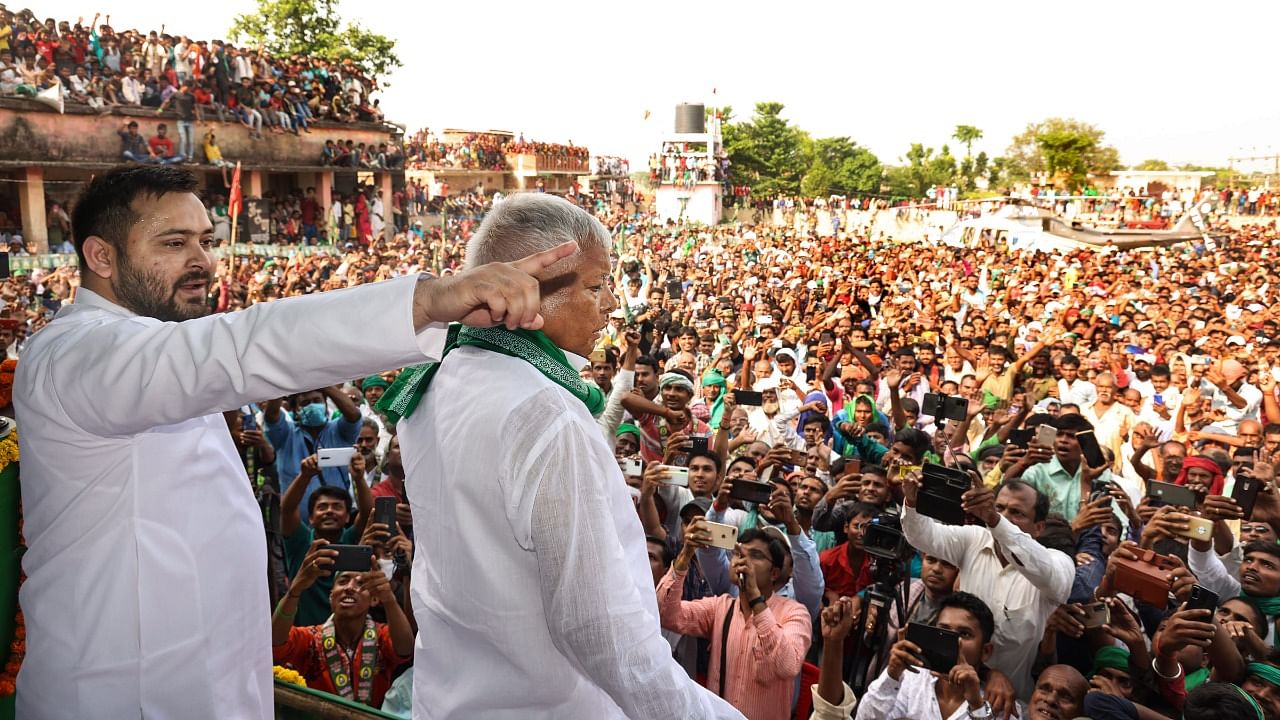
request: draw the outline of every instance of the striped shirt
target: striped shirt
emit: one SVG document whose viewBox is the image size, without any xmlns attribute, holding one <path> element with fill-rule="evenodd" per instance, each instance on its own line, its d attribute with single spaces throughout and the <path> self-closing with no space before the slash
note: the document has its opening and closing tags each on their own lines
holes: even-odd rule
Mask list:
<svg viewBox="0 0 1280 720">
<path fill-rule="evenodd" d="M 802 603 L 773 594 L 768 600 L 764 611 L 747 618 L 737 606 L 737 598 L 723 595 L 691 601 L 682 601 L 685 573 L 671 569 L 657 587 L 659 610 L 663 628 L 692 636 L 709 639 L 711 644 L 707 686 L 714 692 L 719 690 L 721 669 L 720 663 L 723 626 L 727 615 L 730 621 L 726 658 L 729 668 L 725 683 L 724 699 L 752 720 L 785 720 L 790 717 L 796 680 L 811 642 L 812 620 Z"/>
</svg>

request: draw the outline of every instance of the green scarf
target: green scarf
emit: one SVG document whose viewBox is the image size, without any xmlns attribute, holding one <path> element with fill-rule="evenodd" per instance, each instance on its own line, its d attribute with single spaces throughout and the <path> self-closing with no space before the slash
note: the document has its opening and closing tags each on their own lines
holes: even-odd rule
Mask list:
<svg viewBox="0 0 1280 720">
<path fill-rule="evenodd" d="M 603 392 L 599 387 L 584 381 L 570 365 L 564 353 L 543 332 L 519 329 L 510 331 L 503 327 L 480 328 L 451 324 L 449 329 L 441 362 L 453 350 L 461 346 L 472 346 L 526 360 L 548 378 L 568 391 L 583 402 L 594 418 L 603 412 L 606 400 Z M 413 413 L 424 395 L 441 363 L 437 362 L 414 366 L 403 370 L 378 402 L 377 408 L 385 413 L 393 424 Z"/>
<path fill-rule="evenodd" d="M 1266 616 L 1271 617 L 1280 615 L 1280 596 L 1274 597 L 1258 597 L 1242 592 L 1240 597 L 1251 600 L 1257 604 Z"/>
<path fill-rule="evenodd" d="M 718 430 L 722 422 L 727 385 L 726 379 L 718 369 L 711 368 L 704 373 L 701 379 L 702 387 L 713 386 L 720 386 L 720 392 L 710 406 L 710 412 L 709 427 L 713 430 Z"/>
<path fill-rule="evenodd" d="M 1257 676 L 1264 681 L 1274 686 L 1280 687 L 1280 669 L 1273 665 L 1267 663 L 1255 662 L 1247 664 L 1246 671 L 1247 675 Z"/>
</svg>

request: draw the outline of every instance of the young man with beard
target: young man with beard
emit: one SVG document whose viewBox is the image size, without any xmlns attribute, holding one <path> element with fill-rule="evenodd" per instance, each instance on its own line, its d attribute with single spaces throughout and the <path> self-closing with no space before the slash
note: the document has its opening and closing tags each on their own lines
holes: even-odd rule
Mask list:
<svg viewBox="0 0 1280 720">
<path fill-rule="evenodd" d="M 390 580 L 376 567 L 366 572 L 340 572 L 331 580 L 332 590 L 327 593 L 327 618 L 315 624 L 296 623 L 294 616 L 305 593 L 314 590 L 319 580 L 329 580 L 336 551 L 326 548 L 327 541 L 318 538 L 272 618 L 273 659 L 277 664 L 289 664 L 302 675 L 308 686 L 374 708 L 379 708 L 398 668 L 411 660 L 414 644 L 414 631 L 409 619 L 397 601 Z M 382 606 L 387 623 L 374 622 L 369 613 L 373 606 Z"/>
<path fill-rule="evenodd" d="M 350 289 L 258 304 L 243 312 L 209 315 L 209 288 L 219 263 L 212 253 L 214 230 L 192 174 L 176 167 L 132 166 L 97 175 L 76 202 L 71 225 L 83 279 L 74 302 L 27 343 L 14 383 L 14 406 L 23 419 L 22 444 L 26 581 L 21 589 L 28 648 L 18 681 L 17 715 L 46 718 L 120 717 L 273 718 L 269 620 L 256 599 L 267 597 L 266 546 L 261 515 L 221 411 L 422 361 L 441 353 L 445 323 L 464 319 L 479 325 L 541 326 L 535 274 L 573 250 L 571 245 L 537 257 L 472 270 L 439 280 L 416 275 Z M 83 613 L 83 588 L 92 588 L 96 611 L 92 624 L 66 621 Z M 362 321 L 336 334 L 333 329 L 355 316 Z M 76 693 L 67 694 L 67 677 L 76 677 Z"/>
</svg>

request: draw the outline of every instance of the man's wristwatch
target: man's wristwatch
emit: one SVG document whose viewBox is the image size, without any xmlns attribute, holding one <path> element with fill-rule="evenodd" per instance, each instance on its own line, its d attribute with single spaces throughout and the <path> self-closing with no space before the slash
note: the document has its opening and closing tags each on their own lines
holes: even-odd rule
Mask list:
<svg viewBox="0 0 1280 720">
<path fill-rule="evenodd" d="M 990 720 L 993 714 L 993 710 L 989 702 L 984 701 L 983 706 L 976 710 L 969 710 L 969 717 L 972 720 Z"/>
<path fill-rule="evenodd" d="M 748 605 L 750 609 L 754 612 L 758 607 L 766 605 L 766 600 L 761 596 L 757 596 L 757 597 L 749 601 Z"/>
</svg>

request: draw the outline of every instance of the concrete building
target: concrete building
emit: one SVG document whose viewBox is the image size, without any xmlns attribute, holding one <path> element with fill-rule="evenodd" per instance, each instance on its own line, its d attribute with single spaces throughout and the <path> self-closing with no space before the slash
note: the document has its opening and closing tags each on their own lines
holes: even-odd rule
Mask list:
<svg viewBox="0 0 1280 720">
<path fill-rule="evenodd" d="M 55 202 L 69 207 L 83 185 L 96 174 L 122 163 L 120 131 L 130 120 L 138 121 L 140 134 L 149 138 L 161 122 L 168 125 L 170 138 L 177 144 L 176 115 L 145 108 L 119 108 L 104 116 L 82 106 L 68 105 L 63 115 L 38 102 L 20 98 L 0 97 L 0 231 L 20 229 L 33 254 L 49 253 L 47 209 Z M 220 123 L 207 117 L 195 125 L 196 165 L 184 166 L 194 170 L 205 192 L 226 194 L 221 171 L 203 162 L 202 138 L 212 128 L 224 158 L 242 165 L 242 192 L 245 199 L 260 198 L 267 191 L 282 195 L 290 190 L 315 187 L 322 206 L 329 207 L 332 191 L 351 192 L 359 182 L 377 185 L 389 206 L 393 191 L 404 186 L 403 170 L 383 170 L 322 166 L 320 157 L 326 140 L 372 145 L 398 141 L 400 130 L 388 124 L 311 122 L 309 134 L 274 134 L 265 131 L 261 140 L 251 140 L 239 122 Z"/>
</svg>

